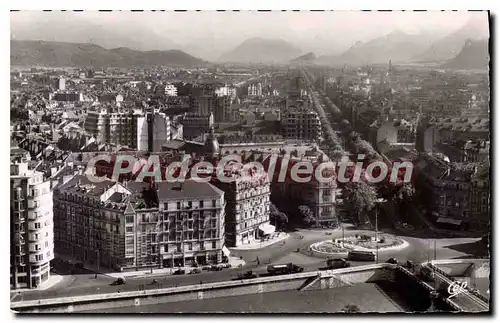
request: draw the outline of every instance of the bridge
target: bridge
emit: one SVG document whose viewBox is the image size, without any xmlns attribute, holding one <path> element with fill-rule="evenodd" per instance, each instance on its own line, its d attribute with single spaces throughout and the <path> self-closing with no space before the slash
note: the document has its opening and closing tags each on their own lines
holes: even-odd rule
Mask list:
<svg viewBox="0 0 500 323">
<path fill-rule="evenodd" d="M 56 313 L 79 312 L 91 310 L 100 310 L 177 302 L 233 296 L 291 290 L 300 291 L 326 289 L 349 286 L 356 284 L 384 281 L 395 284 L 406 299 L 412 302 L 412 307 L 419 311 L 438 310 L 455 312 L 482 309 L 471 305 L 477 303 L 477 298 L 467 293 L 462 296 L 471 299 L 469 303 L 462 300 L 449 300 L 444 296 L 436 292 L 432 286 L 423 282 L 414 274 L 405 268 L 397 265 L 383 263 L 348 268 L 300 273 L 287 275 L 264 277 L 204 284 L 166 288 L 162 289 L 79 296 L 29 301 L 11 302 L 11 309 L 20 313 Z"/>
<path fill-rule="evenodd" d="M 434 289 L 445 297 L 449 297 L 448 289 L 451 284 L 461 284 L 462 280 L 457 279 L 456 276 L 463 277 L 463 276 L 480 274 L 489 276 L 489 260 L 479 259 L 448 259 L 444 260 L 437 260 L 425 263 L 421 266 L 427 267 L 434 272 Z M 474 290 L 469 285 L 458 294 L 450 299 L 464 311 L 469 312 L 487 312 L 490 308 L 489 304 L 490 302 L 487 297 Z M 487 264 L 487 271 L 485 268 Z"/>
</svg>

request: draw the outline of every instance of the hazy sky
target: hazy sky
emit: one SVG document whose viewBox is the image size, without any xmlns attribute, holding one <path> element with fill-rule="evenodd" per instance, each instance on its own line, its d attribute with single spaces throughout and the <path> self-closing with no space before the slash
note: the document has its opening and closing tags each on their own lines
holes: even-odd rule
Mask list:
<svg viewBox="0 0 500 323">
<path fill-rule="evenodd" d="M 234 47 L 249 37 L 281 38 L 320 54 L 343 51 L 357 41 L 365 41 L 388 33 L 396 29 L 409 33 L 418 33 L 422 31 L 431 31 L 444 34 L 448 34 L 458 29 L 472 18 L 483 21 L 487 31 L 488 25 L 486 12 L 437 12 L 365 12 L 355 11 L 301 12 L 217 12 L 210 11 L 198 12 L 145 12 L 139 13 L 125 12 L 35 12 L 26 11 L 11 13 L 11 34 L 25 35 L 18 30 L 31 26 L 29 35 L 36 35 L 34 25 L 60 22 L 62 30 L 68 28 L 65 24 L 70 24 L 77 20 L 84 20 L 114 32 L 129 31 L 133 34 L 141 30 L 181 46 L 201 47 L 206 51 L 221 51 Z M 44 36 L 32 36 L 39 39 Z"/>
</svg>

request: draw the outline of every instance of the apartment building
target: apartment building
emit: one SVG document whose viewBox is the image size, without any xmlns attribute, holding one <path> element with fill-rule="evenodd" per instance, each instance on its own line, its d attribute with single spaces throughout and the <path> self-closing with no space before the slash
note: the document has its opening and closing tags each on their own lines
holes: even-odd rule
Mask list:
<svg viewBox="0 0 500 323">
<path fill-rule="evenodd" d="M 298 106 L 293 106 L 284 111 L 281 116 L 281 121 L 282 133 L 285 139 L 299 140 L 313 142 L 319 142 L 322 136 L 320 119 L 316 112 L 306 103 L 301 102 Z"/>
<path fill-rule="evenodd" d="M 69 92 L 65 93 L 55 93 L 49 96 L 49 99 L 53 101 L 64 102 L 79 102 L 83 101 L 83 94 L 78 92 Z"/>
<path fill-rule="evenodd" d="M 145 151 L 160 151 L 162 144 L 175 138 L 178 134 L 172 132 L 170 118 L 164 114 L 157 111 L 145 112 L 139 109 L 120 109 L 116 107 L 109 107 L 105 108 L 101 108 L 97 111 L 92 111 L 88 112 L 84 125 L 85 130 L 96 138 L 98 142 L 125 146 L 135 149 Z M 182 130 L 179 134 L 182 136 Z"/>
<path fill-rule="evenodd" d="M 171 84 L 167 84 L 165 85 L 165 89 L 164 91 L 166 96 L 177 96 L 177 87 L 175 85 Z"/>
<path fill-rule="evenodd" d="M 190 114 L 185 114 L 180 122 L 183 126 L 183 138 L 186 140 L 193 140 L 197 138 L 210 131 L 214 124 L 214 117 L 211 113 L 207 115 Z"/>
<path fill-rule="evenodd" d="M 248 96 L 262 96 L 262 84 L 260 83 L 253 83 L 248 86 Z"/>
<path fill-rule="evenodd" d="M 236 247 L 251 243 L 275 232 L 275 227 L 269 223 L 270 201 L 270 182 L 267 174 L 255 178 L 243 176 L 237 172 L 225 175 L 232 179 L 226 182 L 222 182 L 215 178 L 212 182 L 215 186 L 224 191 L 226 200 L 225 219 L 225 240 L 227 246 Z"/>
<path fill-rule="evenodd" d="M 301 162 L 312 163 L 315 174 L 316 168 L 320 164 L 329 160 L 321 154 L 319 156 L 303 157 L 298 157 L 282 156 L 277 159 L 276 166 L 271 185 L 271 192 L 273 201 L 278 201 L 284 209 L 295 210 L 300 205 L 305 205 L 309 207 L 316 219 L 315 226 L 330 226 L 335 224 L 337 216 L 336 213 L 336 198 L 337 184 L 335 180 L 327 181 L 318 181 L 314 175 L 307 182 L 298 182 L 290 177 L 290 172 L 294 164 Z M 321 171 L 323 177 L 330 178 L 335 171 L 333 165 L 331 167 L 327 167 Z M 279 181 L 282 167 L 287 175 L 283 180 Z"/>
<path fill-rule="evenodd" d="M 228 122 L 231 118 L 230 114 L 231 98 L 230 96 L 218 96 L 215 100 L 213 115 L 214 113 L 214 121 L 219 123 L 220 122 Z"/>
<path fill-rule="evenodd" d="M 451 163 L 433 154 L 422 154 L 419 158 L 418 164 L 424 165 L 419 172 L 420 177 L 416 187 L 424 193 L 432 220 L 437 224 L 451 229 L 474 230 L 482 231 L 486 230 L 491 219 L 490 210 L 489 167 L 489 163 L 474 164 L 462 163 Z"/>
<path fill-rule="evenodd" d="M 54 256 L 53 223 L 52 196 L 50 181 L 44 180 L 43 173 L 28 169 L 29 158 L 25 156 L 15 156 L 11 158 L 10 173 L 11 214 L 10 283 L 11 289 L 32 288 L 43 286 L 50 278 L 50 262 Z"/>
<path fill-rule="evenodd" d="M 54 209 L 56 252 L 72 256 L 75 260 L 121 271 L 142 268 L 155 268 L 183 266 L 198 264 L 218 263 L 223 260 L 224 234 L 224 193 L 209 183 L 198 183 L 189 179 L 181 183 L 171 183 L 163 182 L 155 184 L 132 182 L 122 184 L 111 181 L 92 183 L 83 175 L 77 175 L 71 180 L 57 188 L 54 193 Z"/>
<path fill-rule="evenodd" d="M 189 106 L 192 112 L 197 115 L 202 116 L 207 116 L 214 112 L 215 108 L 216 100 L 217 97 L 214 95 L 192 95 L 189 100 Z"/>
</svg>

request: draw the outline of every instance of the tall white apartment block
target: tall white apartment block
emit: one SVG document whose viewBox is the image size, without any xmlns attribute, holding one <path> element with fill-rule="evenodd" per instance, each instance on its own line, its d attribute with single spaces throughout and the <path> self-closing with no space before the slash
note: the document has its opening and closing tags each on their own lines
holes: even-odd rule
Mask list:
<svg viewBox="0 0 500 323">
<path fill-rule="evenodd" d="M 11 222 L 10 283 L 11 289 L 32 288 L 40 287 L 50 279 L 50 261 L 54 258 L 53 219 L 53 205 L 50 181 L 44 181 L 42 173 L 28 169 L 28 161 L 20 158 L 10 161 Z"/>
</svg>

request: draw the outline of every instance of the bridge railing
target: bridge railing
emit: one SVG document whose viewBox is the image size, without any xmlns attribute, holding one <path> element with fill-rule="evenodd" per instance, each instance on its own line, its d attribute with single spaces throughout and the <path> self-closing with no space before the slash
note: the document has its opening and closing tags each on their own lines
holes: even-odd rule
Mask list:
<svg viewBox="0 0 500 323">
<path fill-rule="evenodd" d="M 428 290 L 431 293 L 435 292 L 435 289 L 431 286 L 419 279 L 411 272 L 406 268 L 402 266 L 398 266 L 397 269 L 398 270 L 404 273 L 416 281 L 422 286 Z M 462 311 L 462 308 L 457 304 L 451 300 L 441 295 L 438 296 L 442 299 L 440 300 L 449 306 L 449 307 L 454 309 L 457 311 Z"/>
<path fill-rule="evenodd" d="M 433 270 L 434 270 L 447 278 L 453 282 L 458 282 L 458 280 L 454 277 L 449 274 L 446 273 L 442 270 L 433 264 L 431 263 L 426 264 Z M 489 304 L 489 299 L 476 291 L 468 285 L 467 284 L 466 289 L 467 291 L 484 302 L 488 304 Z"/>
</svg>

